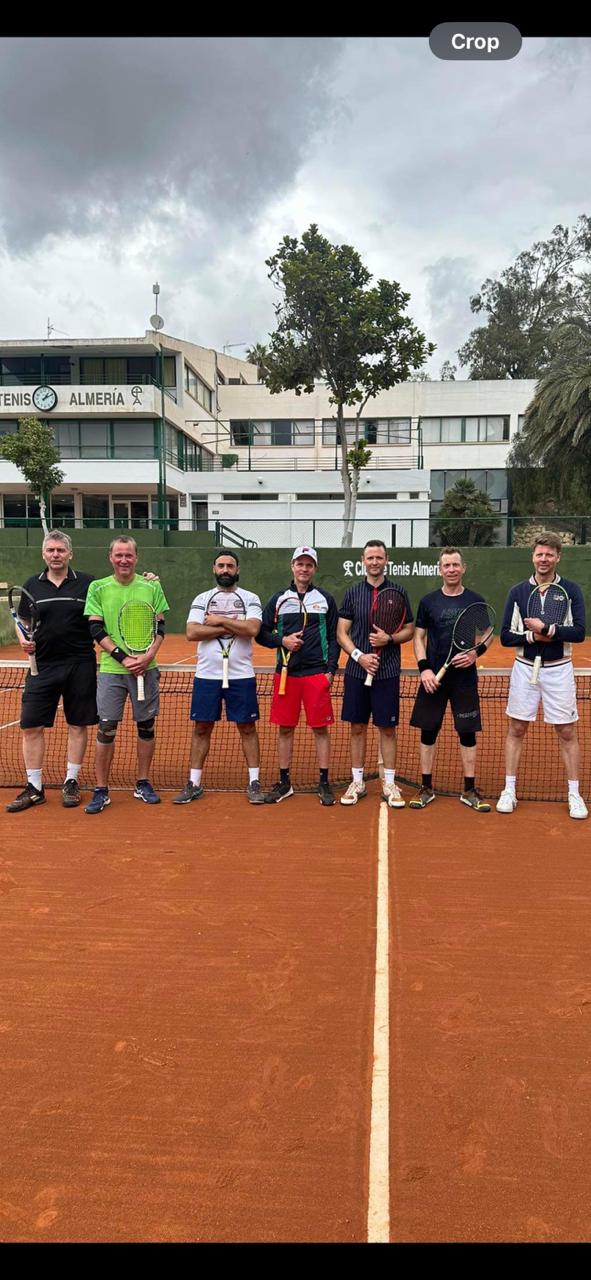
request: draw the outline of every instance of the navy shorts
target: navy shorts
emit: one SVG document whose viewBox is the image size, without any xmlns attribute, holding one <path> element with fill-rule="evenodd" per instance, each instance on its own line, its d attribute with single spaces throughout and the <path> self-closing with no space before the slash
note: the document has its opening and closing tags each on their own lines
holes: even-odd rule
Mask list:
<svg viewBox="0 0 591 1280">
<path fill-rule="evenodd" d="M 27 674 L 22 700 L 20 727 L 24 729 L 53 726 L 60 696 L 63 700 L 64 717 L 69 725 L 80 727 L 96 724 L 98 720 L 96 700 L 97 686 L 96 659 L 92 657 L 81 661 L 50 663 L 39 667 L 39 674 L 36 678 Z"/>
<path fill-rule="evenodd" d="M 224 701 L 227 721 L 239 723 L 248 723 L 257 721 L 259 717 L 255 677 L 229 681 L 229 688 L 224 690 L 221 681 L 194 677 L 190 717 L 192 721 L 211 722 L 219 721 L 222 717 L 222 703 Z"/>
<path fill-rule="evenodd" d="M 439 732 L 444 718 L 448 702 L 451 704 L 455 728 L 458 734 L 477 732 L 482 730 L 476 668 L 472 667 L 463 670 L 450 667 L 443 678 L 437 693 L 429 694 L 420 683 L 410 721 L 410 726 L 431 732 Z"/>
<path fill-rule="evenodd" d="M 359 724 L 368 724 L 371 715 L 374 725 L 381 727 L 396 727 L 399 719 L 399 676 L 374 681 L 370 687 L 365 685 L 365 679 L 358 679 L 344 674 L 344 691 L 341 720 Z"/>
</svg>

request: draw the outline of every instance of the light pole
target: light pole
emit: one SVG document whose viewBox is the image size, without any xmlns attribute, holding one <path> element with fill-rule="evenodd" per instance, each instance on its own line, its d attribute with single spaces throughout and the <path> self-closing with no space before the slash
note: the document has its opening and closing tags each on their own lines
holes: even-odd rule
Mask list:
<svg viewBox="0 0 591 1280">
<path fill-rule="evenodd" d="M 164 541 L 166 541 L 167 523 L 166 470 L 166 431 L 163 350 L 162 341 L 159 336 L 159 358 L 161 401 L 161 412 L 159 437 L 158 521 L 159 526 L 163 531 Z M 152 288 L 156 299 L 155 308 L 155 313 L 150 317 L 150 321 L 155 331 L 162 330 L 164 323 L 163 319 L 158 313 L 158 298 L 160 291 L 159 283 L 155 283 Z"/>
</svg>

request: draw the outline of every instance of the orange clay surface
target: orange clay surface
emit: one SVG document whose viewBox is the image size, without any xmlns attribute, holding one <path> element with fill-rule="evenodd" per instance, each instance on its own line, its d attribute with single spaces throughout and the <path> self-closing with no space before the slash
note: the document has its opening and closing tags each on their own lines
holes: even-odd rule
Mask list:
<svg viewBox="0 0 591 1280">
<path fill-rule="evenodd" d="M 179 810 L 167 799 L 157 810 L 120 793 L 98 817 L 62 809 L 59 792 L 42 808 L 17 815 L 0 814 L 2 917 L 0 948 L 3 997 L 0 1027 L 3 1061 L 0 1239 L 4 1241 L 363 1241 L 370 1090 L 377 802 L 351 813 L 322 809 L 314 796 L 299 796 L 289 801 L 289 811 L 249 806 L 244 796 L 212 796 Z"/>
<path fill-rule="evenodd" d="M 392 1039 L 391 1177 L 392 1237 L 400 1241 L 588 1242 L 591 1237 L 591 1045 L 590 823 L 570 820 L 565 805 L 520 804 L 514 815 L 478 815 L 451 799 L 438 799 L 423 812 L 406 811 L 395 817 L 391 858 L 391 1015 Z"/>
<path fill-rule="evenodd" d="M 1 1241 L 257 1241 L 362 1242 L 365 1237 L 372 1048 L 378 788 L 371 782 L 369 799 L 353 809 L 322 809 L 313 795 L 299 795 L 277 808 L 248 806 L 243 795 L 210 795 L 186 808 L 149 807 L 120 792 L 101 816 L 63 810 L 56 791 L 42 808 L 19 815 L 0 814 L 2 1118 L 0 1237 Z M 395 1241 L 573 1241 L 591 1237 L 591 1071 L 589 1059 L 591 1000 L 589 826 L 569 820 L 564 807 L 521 804 L 513 816 L 479 815 L 441 796 L 424 812 L 390 813 L 391 1123 L 391 1238 Z"/>
</svg>

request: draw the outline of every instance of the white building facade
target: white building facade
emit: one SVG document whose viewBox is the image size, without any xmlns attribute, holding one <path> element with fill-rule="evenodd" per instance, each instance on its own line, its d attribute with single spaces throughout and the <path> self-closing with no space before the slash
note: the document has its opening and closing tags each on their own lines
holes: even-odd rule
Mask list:
<svg viewBox="0 0 591 1280">
<path fill-rule="evenodd" d="M 257 368 L 243 360 L 151 330 L 139 338 L 0 342 L 0 435 L 15 432 L 22 416 L 34 416 L 51 426 L 60 455 L 64 481 L 51 496 L 51 524 L 61 527 L 84 527 L 209 529 L 222 541 L 246 541 L 261 546 L 341 544 L 343 495 L 334 411 L 327 390 L 319 384 L 312 395 L 272 394 L 257 380 Z M 354 408 L 344 414 L 348 441 L 354 442 L 356 427 L 372 451 L 369 466 L 362 472 L 353 543 L 361 546 L 368 536 L 382 537 L 389 547 L 429 546 L 429 524 L 448 488 L 463 474 L 488 493 L 498 513 L 507 513 L 510 500 L 504 463 L 534 389 L 534 381 L 457 381 L 453 382 L 410 382 L 376 396 L 365 408 L 357 427 Z M 7 527 L 38 521 L 38 509 L 15 466 L 0 459 L 0 526 Z"/>
</svg>

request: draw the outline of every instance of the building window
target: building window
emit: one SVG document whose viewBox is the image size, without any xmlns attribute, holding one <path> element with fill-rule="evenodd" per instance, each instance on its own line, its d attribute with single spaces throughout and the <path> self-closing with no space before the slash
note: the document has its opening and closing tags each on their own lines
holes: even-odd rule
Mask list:
<svg viewBox="0 0 591 1280">
<path fill-rule="evenodd" d="M 191 505 L 192 509 L 192 529 L 195 531 L 208 531 L 208 503 L 201 500 L 192 499 Z"/>
<path fill-rule="evenodd" d="M 109 528 L 109 497 L 106 495 L 94 495 L 84 494 L 82 498 L 83 522 L 84 527 L 94 527 Z"/>
<path fill-rule="evenodd" d="M 364 440 L 370 445 L 390 445 L 411 444 L 411 418 L 371 418 L 360 420 L 358 428 L 359 439 Z M 323 419 L 322 426 L 322 444 L 327 445 L 334 445 L 336 441 L 336 419 Z M 347 443 L 354 444 L 357 427 L 356 418 L 345 418 L 344 426 Z"/>
<path fill-rule="evenodd" d="M 230 420 L 230 435 L 232 444 L 239 446 L 261 446 L 284 447 L 307 446 L 314 444 L 314 419 L 299 420 L 282 419 L 280 420 Z"/>
<path fill-rule="evenodd" d="M 26 492 L 25 494 L 5 494 L 3 501 L 4 527 L 23 526 L 32 521 L 36 525 L 40 525 L 39 501 Z"/>
<path fill-rule="evenodd" d="M 51 510 L 51 525 L 55 528 L 60 528 L 73 527 L 75 522 L 74 511 L 75 513 L 74 496 L 56 496 L 55 494 L 51 496 L 50 504 Z"/>
<path fill-rule="evenodd" d="M 510 421 L 509 415 L 489 415 L 477 417 L 427 417 L 419 419 L 424 444 L 443 443 L 497 443 L 509 441 Z"/>
<path fill-rule="evenodd" d="M 206 385 L 195 371 L 187 364 L 185 364 L 185 389 L 188 394 L 205 408 L 207 412 L 211 414 L 213 401 L 213 394 L 210 388 Z"/>
<path fill-rule="evenodd" d="M 58 385 L 69 384 L 71 380 L 71 367 L 69 358 L 65 357 L 34 356 L 30 357 L 2 358 L 0 365 L 0 385 L 10 386 L 27 385 L 34 385 L 45 383 Z"/>
</svg>

